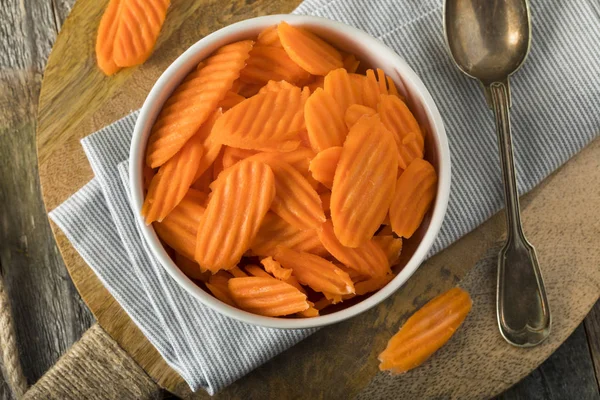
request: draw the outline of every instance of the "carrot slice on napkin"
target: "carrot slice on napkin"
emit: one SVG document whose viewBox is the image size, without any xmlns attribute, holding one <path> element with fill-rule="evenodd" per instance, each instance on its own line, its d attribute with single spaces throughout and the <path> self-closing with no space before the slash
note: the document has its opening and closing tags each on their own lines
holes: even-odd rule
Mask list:
<svg viewBox="0 0 600 400">
<path fill-rule="evenodd" d="M 348 274 L 329 261 L 313 254 L 300 252 L 279 246 L 276 250 L 273 256 L 283 267 L 293 269 L 293 274 L 299 282 L 308 286 L 314 290 L 320 292 L 325 292 L 337 295 L 354 294 L 354 285 Z"/>
<path fill-rule="evenodd" d="M 345 123 L 348 129 L 351 129 L 362 116 L 371 116 L 377 114 L 377 111 L 369 107 L 359 104 L 351 104 L 347 109 L 344 117 Z"/>
<path fill-rule="evenodd" d="M 259 150 L 268 149 L 272 151 L 291 151 L 299 146 L 298 132 L 302 130 L 304 122 L 303 113 L 303 106 L 301 98 L 301 90 L 295 87 L 287 90 L 258 94 L 246 100 L 224 113 L 222 117 L 218 120 L 213 129 L 218 133 L 218 140 L 225 145 L 238 148 Z"/>
<path fill-rule="evenodd" d="M 316 35 L 302 28 L 292 26 L 285 22 L 281 22 L 278 26 L 278 34 L 283 47 L 289 56 L 294 61 L 305 70 L 314 75 L 325 75 L 330 71 L 334 69 L 343 67 L 343 63 L 341 53 Z"/>
<path fill-rule="evenodd" d="M 381 225 L 386 215 L 393 197 L 398 166 L 397 153 L 393 136 L 383 125 L 377 116 L 363 117 L 352 127 L 344 144 L 333 182 L 330 210 L 336 236 L 343 245 L 349 247 L 357 247 L 369 240 Z"/>
<path fill-rule="evenodd" d="M 152 53 L 159 34 L 166 16 L 167 10 L 170 4 L 170 0 L 122 0 L 122 5 L 119 14 L 119 21 L 114 43 L 114 52 L 113 56 L 116 64 L 121 67 L 128 67 L 138 65 L 144 63 Z"/>
<path fill-rule="evenodd" d="M 258 233 L 251 246 L 252 252 L 260 256 L 268 256 L 273 254 L 277 246 L 282 246 L 303 252 L 307 252 L 325 257 L 329 254 L 320 241 L 315 230 L 301 230 L 293 226 L 274 213 L 270 211 L 265 217 Z"/>
<path fill-rule="evenodd" d="M 318 88 L 306 101 L 304 112 L 309 141 L 314 151 L 318 152 L 333 146 L 341 146 L 346 138 L 348 130 L 345 124 L 342 108 L 331 94 L 322 89 Z"/>
<path fill-rule="evenodd" d="M 146 225 L 156 221 L 162 221 L 177 205 L 181 201 L 188 191 L 196 176 L 197 168 L 204 152 L 203 139 L 200 135 L 196 135 L 186 143 L 182 149 L 173 157 L 162 166 L 152 180 L 142 207 L 141 213 L 145 218 Z"/>
<path fill-rule="evenodd" d="M 343 148 L 338 146 L 336 147 L 330 147 L 318 153 L 310 162 L 309 169 L 314 179 L 321 183 L 330 190 L 332 186 L 336 170 Z"/>
<path fill-rule="evenodd" d="M 276 278 L 285 281 L 290 278 L 291 274 L 292 274 L 292 270 L 287 268 L 283 268 L 279 262 L 274 260 L 272 257 L 266 257 L 261 260 L 261 264 L 264 266 L 265 270 L 274 276 Z"/>
<path fill-rule="evenodd" d="M 308 309 L 309 305 L 304 294 L 290 284 L 271 277 L 244 277 L 242 278 L 233 278 L 228 281 L 228 285 L 231 296 L 235 302 L 241 309 L 260 315 L 273 317 L 293 314 Z"/>
<path fill-rule="evenodd" d="M 435 197 L 437 182 L 437 175 L 433 166 L 427 161 L 420 159 L 415 159 L 408 167 L 398 179 L 394 196 L 389 212 L 392 229 L 399 236 L 409 239 L 420 225 L 426 213 L 429 209 Z"/>
<path fill-rule="evenodd" d="M 330 72 L 325 76 L 324 83 L 324 91 L 332 96 L 340 106 L 342 111 L 342 117 L 350 105 L 358 102 L 355 96 L 355 91 L 348 73 L 345 69 L 339 68 Z"/>
<path fill-rule="evenodd" d="M 323 224 L 318 232 L 320 240 L 327 251 L 335 258 L 348 267 L 355 270 L 364 276 L 373 277 L 380 276 L 391 273 L 387 257 L 383 250 L 372 240 L 370 240 L 356 248 L 347 247 L 341 244 L 335 235 L 331 221 L 330 219 Z"/>
<path fill-rule="evenodd" d="M 459 288 L 454 288 L 433 299 L 412 315 L 401 328 L 389 341 L 386 348 L 378 357 L 381 362 L 379 366 L 380 370 L 389 370 L 395 373 L 404 373 L 420 365 L 449 340 L 465 319 L 472 307 L 472 301 L 468 293 Z"/>
<path fill-rule="evenodd" d="M 397 238 L 392 235 L 382 235 L 378 234 L 373 237 L 373 241 L 383 250 L 387 257 L 389 265 L 395 265 L 399 258 L 402 250 L 402 245 L 403 243 L 401 238 Z"/>
<path fill-rule="evenodd" d="M 162 165 L 176 153 L 196 132 L 214 111 L 217 105 L 231 88 L 234 81 L 238 78 L 253 45 L 253 41 L 247 40 L 223 46 L 210 57 L 204 61 L 204 66 L 191 72 L 181 85 L 176 88 L 164 105 L 152 129 L 146 151 L 146 163 L 153 168 Z"/>
<path fill-rule="evenodd" d="M 110 0 L 106 9 L 101 19 L 98 30 L 95 47 L 97 65 L 104 74 L 110 76 L 117 72 L 120 68 L 115 62 L 113 57 L 114 51 L 114 43 L 118 28 L 122 6 L 124 0 Z"/>
<path fill-rule="evenodd" d="M 271 206 L 271 210 L 292 225 L 299 229 L 315 229 L 326 220 L 319 195 L 306 179 L 294 168 L 290 165 L 284 162 L 271 159 L 268 163 L 272 170 L 275 178 L 276 195 Z"/>
<path fill-rule="evenodd" d="M 206 284 L 206 286 L 215 297 L 219 300 L 233 307 L 238 307 L 234 301 L 229 289 L 228 283 L 232 276 L 228 274 L 219 274 L 211 276 Z"/>
<path fill-rule="evenodd" d="M 178 253 L 190 259 L 194 259 L 195 245 L 198 225 L 201 217 L 204 213 L 205 209 L 203 205 L 207 196 L 205 193 L 190 189 L 179 203 L 167 216 L 162 222 L 156 222 L 153 224 L 158 236 Z"/>
<path fill-rule="evenodd" d="M 207 208 L 199 223 L 195 255 L 195 259 L 202 267 L 215 272 L 222 269 L 226 270 L 234 267 L 239 261 L 254 239 L 275 195 L 275 186 L 273 174 L 269 166 L 263 163 L 244 160 L 231 167 L 232 171 L 215 182 Z"/>
<path fill-rule="evenodd" d="M 284 80 L 291 83 L 295 83 L 307 80 L 311 75 L 303 69 L 291 59 L 283 48 L 270 46 L 262 46 L 257 44 L 252 50 L 248 59 L 246 67 L 240 72 L 240 81 L 252 84 L 265 84 L 271 80 L 279 81 Z"/>
</svg>

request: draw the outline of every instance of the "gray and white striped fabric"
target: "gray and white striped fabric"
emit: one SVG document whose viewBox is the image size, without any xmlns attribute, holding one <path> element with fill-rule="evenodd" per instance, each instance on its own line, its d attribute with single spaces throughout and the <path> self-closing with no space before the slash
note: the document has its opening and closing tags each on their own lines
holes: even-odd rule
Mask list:
<svg viewBox="0 0 600 400">
<path fill-rule="evenodd" d="M 50 214 L 103 283 L 171 366 L 181 374 L 193 390 L 203 388 L 212 394 L 301 340 L 314 331 L 282 331 L 251 326 L 231 320 L 208 309 L 177 286 L 149 252 L 137 229 L 127 197 L 127 170 L 125 162 L 137 113 L 132 114 L 84 139 L 82 143 L 96 177 Z M 502 194 L 493 121 L 477 84 L 461 75 L 452 65 L 444 47 L 442 32 L 442 5 L 439 0 L 419 1 L 306 0 L 295 12 L 320 16 L 344 22 L 364 30 L 383 41 L 401 55 L 422 78 L 437 104 L 446 124 L 451 149 L 453 183 L 447 217 L 431 254 L 438 252 L 477 226 L 502 207 Z M 521 194 L 528 191 L 582 148 L 600 133 L 600 17 L 600 6 L 593 0 L 575 0 L 567 3 L 559 0 L 534 1 L 531 5 L 533 16 L 533 46 L 527 62 L 512 82 L 513 105 L 512 116 L 516 160 Z"/>
</svg>

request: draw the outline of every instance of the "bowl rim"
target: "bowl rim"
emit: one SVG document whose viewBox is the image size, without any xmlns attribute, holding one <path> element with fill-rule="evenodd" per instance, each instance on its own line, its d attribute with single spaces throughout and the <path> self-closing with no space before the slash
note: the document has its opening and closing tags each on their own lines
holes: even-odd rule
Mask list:
<svg viewBox="0 0 600 400">
<path fill-rule="evenodd" d="M 285 14 L 279 14 L 252 18 L 226 26 L 204 37 L 191 46 L 176 59 L 160 76 L 146 97 L 135 124 L 129 155 L 129 181 L 131 202 L 136 222 L 148 246 L 163 268 L 182 288 L 209 308 L 226 316 L 242 322 L 270 328 L 289 329 L 300 329 L 320 327 L 343 321 L 360 314 L 382 302 L 405 284 L 422 263 L 438 234 L 445 216 L 449 198 L 451 179 L 451 169 L 449 145 L 442 118 L 432 97 L 419 77 L 402 57 L 384 43 L 365 32 L 349 25 L 320 17 Z M 134 177 L 141 177 L 147 137 L 154 121 L 164 102 L 177 86 L 170 87 L 176 79 L 178 85 L 183 78 L 195 65 L 218 47 L 233 40 L 231 36 L 244 32 L 277 24 L 284 20 L 292 25 L 318 25 L 324 29 L 351 36 L 370 48 L 376 53 L 381 52 L 386 54 L 402 79 L 404 84 L 412 88 L 411 96 L 419 99 L 426 116 L 430 123 L 431 136 L 434 140 L 438 155 L 438 189 L 429 226 L 414 253 L 400 272 L 384 287 L 365 299 L 345 309 L 317 317 L 292 319 L 261 316 L 227 305 L 200 288 L 180 270 L 166 252 L 152 226 L 147 226 L 140 213 L 144 198 L 141 178 L 136 184 Z M 162 101 L 158 101 L 162 95 L 166 98 Z M 201 53 L 207 53 L 202 56 L 197 55 Z"/>
</svg>

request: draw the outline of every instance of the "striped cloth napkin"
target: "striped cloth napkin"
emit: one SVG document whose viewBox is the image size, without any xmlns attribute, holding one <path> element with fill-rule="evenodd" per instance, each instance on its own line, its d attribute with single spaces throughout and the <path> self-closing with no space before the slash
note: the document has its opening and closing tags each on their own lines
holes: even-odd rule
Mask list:
<svg viewBox="0 0 600 400">
<path fill-rule="evenodd" d="M 311 334 L 312 330 L 285 331 L 251 326 L 224 317 L 204 306 L 180 288 L 165 272 L 148 250 L 137 229 L 128 199 L 126 160 L 137 111 L 81 141 L 96 177 L 50 214 L 91 268 L 165 359 L 188 383 L 193 391 L 202 388 L 212 394 Z M 438 106 L 447 128 L 451 150 L 453 183 L 447 216 L 431 254 L 438 252 L 483 222 L 502 207 L 503 199 L 494 124 L 491 112 L 487 109 L 480 87 L 457 71 L 447 55 L 442 34 L 442 4 L 440 0 L 419 1 L 305 0 L 294 13 L 315 15 L 341 21 L 361 29 L 380 39 L 403 57 L 422 78 Z M 533 19 L 533 44 L 527 62 L 512 83 L 513 104 L 512 113 L 515 152 L 520 193 L 528 191 L 582 148 L 600 133 L 600 60 L 598 49 L 600 41 L 600 5 L 593 0 L 561 1 L 535 1 L 531 4 Z"/>
</svg>

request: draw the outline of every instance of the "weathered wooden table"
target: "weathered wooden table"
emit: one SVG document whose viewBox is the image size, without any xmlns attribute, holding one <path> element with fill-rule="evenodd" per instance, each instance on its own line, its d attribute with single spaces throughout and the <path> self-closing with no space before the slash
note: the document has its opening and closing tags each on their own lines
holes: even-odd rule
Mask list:
<svg viewBox="0 0 600 400">
<path fill-rule="evenodd" d="M 45 0 L 29 1 L 2 0 L 0 11 L 0 269 L 7 285 L 12 302 L 22 362 L 29 382 L 34 383 L 91 324 L 93 319 L 74 288 L 55 245 L 47 220 L 39 189 L 35 145 L 35 118 L 41 79 L 47 57 L 61 25 L 73 4 L 73 0 Z M 585 321 L 553 356 L 527 378 L 500 397 L 505 398 L 560 399 L 565 398 L 600 399 L 598 384 L 600 377 L 600 306 L 596 305 Z M 0 384 L 0 399 L 10 399 L 9 392 L 4 384 Z"/>
</svg>

